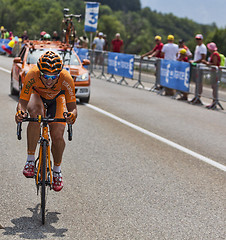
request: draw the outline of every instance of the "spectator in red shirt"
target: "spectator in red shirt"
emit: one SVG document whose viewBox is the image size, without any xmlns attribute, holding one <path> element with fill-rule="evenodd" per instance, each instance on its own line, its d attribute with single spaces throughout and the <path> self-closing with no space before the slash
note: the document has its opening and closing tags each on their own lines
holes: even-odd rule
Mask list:
<svg viewBox="0 0 226 240">
<path fill-rule="evenodd" d="M 208 42 L 207 47 L 208 49 L 211 54 L 209 58 L 209 61 L 203 60 L 202 59 L 202 63 L 206 64 L 206 65 L 211 67 L 212 65 L 211 72 L 211 81 L 213 92 L 213 101 L 211 105 L 206 106 L 206 108 L 211 109 L 216 109 L 217 103 L 217 84 L 219 80 L 218 68 L 219 68 L 221 60 L 216 44 L 213 42 L 209 43 Z"/>
<path fill-rule="evenodd" d="M 120 33 L 116 33 L 115 37 L 116 38 L 112 40 L 111 45 L 111 50 L 112 52 L 116 52 L 120 53 L 124 52 L 124 47 L 123 40 L 120 39 Z"/>
<path fill-rule="evenodd" d="M 156 44 L 154 48 L 150 51 L 142 55 L 141 58 L 145 58 L 143 57 L 148 56 L 148 58 L 154 57 L 161 58 L 162 58 L 161 53 L 162 48 L 164 44 L 161 42 L 161 38 L 160 36 L 156 36 L 155 39 Z"/>
</svg>

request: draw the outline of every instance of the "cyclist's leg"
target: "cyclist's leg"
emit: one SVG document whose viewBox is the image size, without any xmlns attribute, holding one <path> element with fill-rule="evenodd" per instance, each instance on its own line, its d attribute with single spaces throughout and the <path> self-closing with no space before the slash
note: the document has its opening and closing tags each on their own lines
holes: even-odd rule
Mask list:
<svg viewBox="0 0 226 240">
<path fill-rule="evenodd" d="M 35 173 L 34 174 L 35 156 L 35 151 L 40 134 L 40 128 L 38 123 L 31 123 L 31 121 L 28 125 L 27 130 L 27 161 L 24 168 L 23 173 L 26 177 L 33 177 Z M 39 95 L 37 94 L 32 94 L 27 107 L 29 113 L 31 117 L 35 117 L 39 114 L 43 115 L 43 104 L 41 99 Z"/>
<path fill-rule="evenodd" d="M 54 123 L 50 124 L 50 133 L 52 141 L 52 145 L 51 150 L 53 155 L 54 161 L 54 165 L 59 166 L 60 166 L 62 159 L 63 152 L 65 147 L 65 142 L 63 136 L 65 128 L 66 123 Z M 66 110 L 66 106 L 65 97 L 64 93 L 56 98 L 56 103 L 54 109 L 55 112 L 51 111 L 53 109 L 49 109 L 49 112 L 56 118 L 64 118 L 63 115 L 63 114 Z"/>
<path fill-rule="evenodd" d="M 63 137 L 66 123 L 51 123 L 50 125 L 49 123 L 50 129 L 50 133 L 52 141 L 52 144 L 51 149 L 53 157 L 54 163 L 53 172 L 54 170 L 53 177 L 53 190 L 58 191 L 59 191 L 63 188 L 63 184 L 61 172 L 61 166 L 62 158 L 65 147 L 65 142 Z M 56 106 L 54 107 L 55 113 L 51 113 L 55 115 L 55 118 L 63 118 L 63 114 L 66 110 L 65 97 L 64 95 L 61 95 L 56 98 Z M 50 111 L 53 109 L 49 109 Z"/>
<path fill-rule="evenodd" d="M 54 160 L 54 165 L 56 166 L 60 166 L 62 161 L 63 152 L 65 148 L 65 142 L 63 137 L 65 128 L 65 125 L 58 123 L 52 123 L 54 124 L 50 124 L 50 133 L 52 141 L 52 144 L 51 149 Z"/>
<path fill-rule="evenodd" d="M 40 125 L 39 123 L 35 123 L 29 122 L 27 129 L 27 145 L 28 151 L 32 152 L 36 152 L 35 151 L 40 135 Z M 44 115 L 44 107 L 43 102 L 39 95 L 35 93 L 32 94 L 27 107 L 29 113 L 31 118 L 37 117 L 37 115 Z"/>
</svg>

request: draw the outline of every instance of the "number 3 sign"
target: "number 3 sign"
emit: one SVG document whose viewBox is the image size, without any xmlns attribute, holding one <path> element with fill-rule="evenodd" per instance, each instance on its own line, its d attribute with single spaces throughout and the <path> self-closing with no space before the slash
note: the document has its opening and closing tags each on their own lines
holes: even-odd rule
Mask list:
<svg viewBox="0 0 226 240">
<path fill-rule="evenodd" d="M 88 2 L 86 5 L 85 23 L 85 31 L 90 32 L 96 32 L 97 28 L 98 19 L 99 7 L 99 3 L 93 2 Z"/>
</svg>

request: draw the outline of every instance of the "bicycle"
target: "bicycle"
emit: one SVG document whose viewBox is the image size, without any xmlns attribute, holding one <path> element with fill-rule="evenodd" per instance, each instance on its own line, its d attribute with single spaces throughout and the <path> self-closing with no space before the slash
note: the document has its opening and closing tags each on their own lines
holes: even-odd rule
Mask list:
<svg viewBox="0 0 226 240">
<path fill-rule="evenodd" d="M 41 207 L 42 223 L 44 226 L 45 222 L 45 218 L 46 198 L 46 187 L 49 186 L 50 191 L 52 188 L 53 179 L 52 168 L 52 162 L 50 156 L 50 143 L 49 145 L 50 140 L 48 132 L 49 132 L 48 124 L 50 123 L 57 122 L 66 122 L 66 119 L 62 118 L 57 118 L 55 119 L 38 115 L 37 118 L 32 118 L 26 117 L 21 121 L 26 122 L 36 122 L 40 123 L 40 134 L 39 145 L 40 143 L 39 155 L 37 159 L 35 161 L 35 176 L 34 176 L 37 189 L 37 196 L 39 193 L 39 188 L 41 185 Z M 22 122 L 17 123 L 17 136 L 18 140 L 22 139 L 21 135 L 22 127 Z M 71 141 L 72 139 L 72 125 L 68 123 L 68 140 Z M 66 114 L 68 113 L 64 113 L 64 115 Z"/>
<path fill-rule="evenodd" d="M 76 34 L 75 28 L 72 20 L 73 16 L 74 18 L 78 18 L 78 22 L 80 22 L 81 17 L 81 13 L 80 15 L 69 14 L 65 14 L 69 12 L 69 9 L 64 9 L 64 18 L 62 22 L 64 23 L 66 28 L 63 28 L 63 37 L 62 41 L 67 44 L 69 44 L 73 47 L 74 45 Z"/>
</svg>

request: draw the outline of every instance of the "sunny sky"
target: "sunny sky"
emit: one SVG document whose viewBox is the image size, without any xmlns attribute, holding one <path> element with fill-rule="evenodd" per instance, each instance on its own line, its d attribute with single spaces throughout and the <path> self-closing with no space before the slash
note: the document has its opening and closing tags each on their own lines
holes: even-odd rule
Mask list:
<svg viewBox="0 0 226 240">
<path fill-rule="evenodd" d="M 140 0 L 143 7 L 147 6 L 151 8 L 151 10 L 155 10 L 158 12 L 166 13 L 170 13 L 170 12 L 179 17 L 186 17 L 195 21 L 196 22 L 206 24 L 210 24 L 214 22 L 220 27 L 225 28 L 226 26 L 226 0 L 170 0 Z"/>
</svg>

